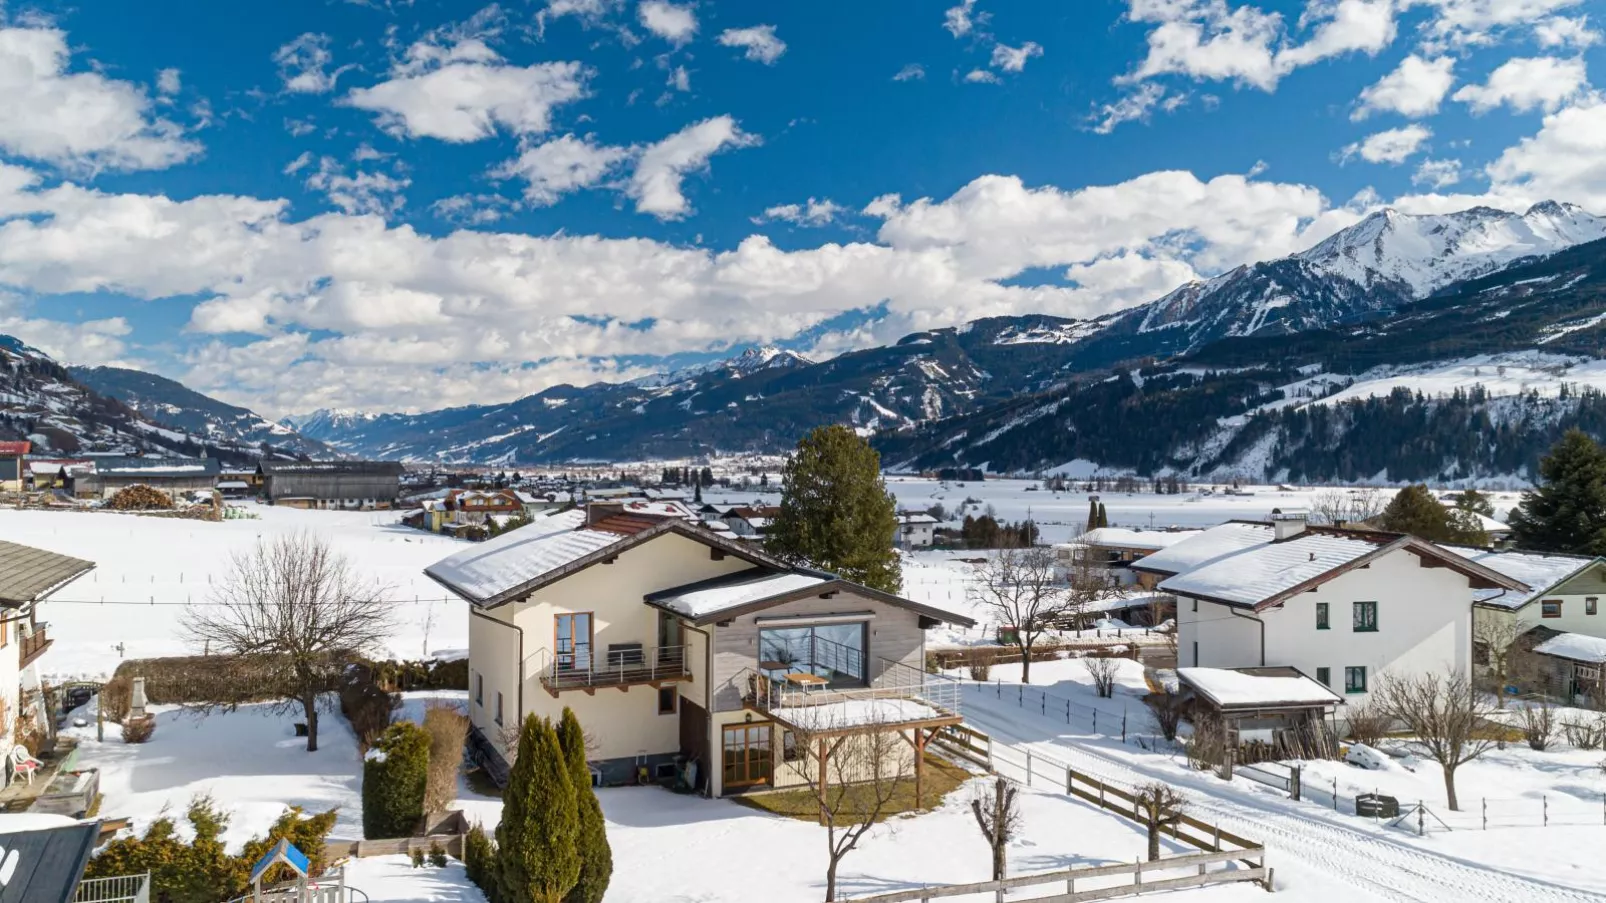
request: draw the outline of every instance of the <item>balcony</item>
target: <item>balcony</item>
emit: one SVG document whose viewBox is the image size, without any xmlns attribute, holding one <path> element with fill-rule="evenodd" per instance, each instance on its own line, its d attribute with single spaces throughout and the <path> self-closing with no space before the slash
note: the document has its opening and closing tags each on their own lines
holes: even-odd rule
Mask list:
<svg viewBox="0 0 1606 903">
<path fill-rule="evenodd" d="M 811 679 L 806 671 L 782 675 L 761 671 L 750 671 L 737 676 L 744 688 L 743 706 L 806 736 L 823 736 L 941 726 L 961 723 L 961 684 L 954 679 L 928 673 L 900 662 L 880 659 L 879 672 L 867 686 L 841 686 Z"/>
<path fill-rule="evenodd" d="M 53 642 L 49 637 L 46 630 L 48 625 L 44 624 L 30 625 L 25 624 L 21 626 L 19 639 L 20 659 L 19 669 L 25 669 L 47 651 Z"/>
<path fill-rule="evenodd" d="M 554 697 L 565 691 L 580 690 L 592 695 L 599 688 L 617 688 L 626 692 L 631 686 L 642 685 L 660 686 L 664 684 L 691 680 L 688 646 L 645 647 L 639 643 L 611 644 L 604 650 L 561 651 L 554 657 L 543 650 L 539 676 L 542 686 Z"/>
</svg>

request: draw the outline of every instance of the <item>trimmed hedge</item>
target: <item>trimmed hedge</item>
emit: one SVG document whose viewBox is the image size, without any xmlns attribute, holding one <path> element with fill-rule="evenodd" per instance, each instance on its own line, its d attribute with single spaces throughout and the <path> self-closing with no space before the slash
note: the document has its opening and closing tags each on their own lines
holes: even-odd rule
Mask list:
<svg viewBox="0 0 1606 903">
<path fill-rule="evenodd" d="M 428 733 L 412 722 L 404 721 L 389 726 L 365 757 L 362 792 L 364 837 L 368 839 L 381 839 L 411 836 L 423 813 L 431 741 Z"/>
<path fill-rule="evenodd" d="M 389 692 L 375 680 L 373 666 L 366 663 L 348 665 L 344 673 L 339 696 L 341 713 L 350 724 L 358 740 L 359 749 L 366 751 L 390 725 L 391 714 L 400 704 L 399 696 Z"/>
</svg>

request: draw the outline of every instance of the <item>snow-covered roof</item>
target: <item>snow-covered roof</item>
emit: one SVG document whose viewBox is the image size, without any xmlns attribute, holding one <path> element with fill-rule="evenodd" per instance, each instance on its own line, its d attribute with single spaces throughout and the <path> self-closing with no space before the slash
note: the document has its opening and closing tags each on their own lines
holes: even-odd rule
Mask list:
<svg viewBox="0 0 1606 903">
<path fill-rule="evenodd" d="M 1502 551 L 1460 546 L 1444 545 L 1446 550 L 1527 585 L 1528 590 L 1474 589 L 1473 599 L 1476 603 L 1513 609 L 1521 608 L 1552 587 L 1592 565 L 1598 559 L 1568 555 L 1554 555 L 1521 551 Z"/>
<path fill-rule="evenodd" d="M 939 521 L 930 515 L 925 513 L 920 513 L 916 514 L 907 514 L 898 516 L 899 523 L 907 525 L 928 524 L 935 524 Z"/>
<path fill-rule="evenodd" d="M 857 699 L 809 705 L 777 707 L 769 710 L 769 714 L 778 721 L 806 732 L 826 732 L 859 728 L 871 725 L 890 725 L 939 720 L 955 716 L 928 703 L 916 699 L 900 697 Z"/>
<path fill-rule="evenodd" d="M 1069 545 L 1076 545 L 1157 550 L 1169 548 L 1190 539 L 1201 535 L 1204 531 L 1195 530 L 1179 531 L 1164 531 L 1111 527 L 1100 527 L 1084 532 Z"/>
<path fill-rule="evenodd" d="M 1212 561 L 1254 546 L 1270 543 L 1274 537 L 1273 529 L 1269 524 L 1230 522 L 1203 531 L 1146 557 L 1134 564 L 1134 569 L 1167 574 L 1177 574 L 1194 569 Z"/>
<path fill-rule="evenodd" d="M 654 604 L 691 618 L 704 618 L 729 610 L 738 609 L 771 598 L 831 582 L 836 578 L 824 574 L 800 572 L 771 572 L 742 579 L 708 581 L 700 588 L 669 596 L 651 596 Z"/>
<path fill-rule="evenodd" d="M 1166 579 L 1158 585 L 1162 590 L 1236 604 L 1255 605 L 1338 568 L 1352 563 L 1379 550 L 1379 542 L 1325 533 L 1304 533 L 1286 541 L 1258 545 L 1219 557 L 1202 566 Z"/>
<path fill-rule="evenodd" d="M 220 481 L 217 485 L 218 490 L 230 490 L 249 489 L 249 483 L 242 481 Z"/>
<path fill-rule="evenodd" d="M 1275 673 L 1263 673 L 1226 669 L 1188 667 L 1176 669 L 1178 679 L 1222 708 L 1332 705 L 1342 702 L 1342 697 L 1328 687 L 1291 669 L 1266 669 Z"/>
<path fill-rule="evenodd" d="M 1512 528 L 1507 524 L 1496 519 L 1476 512 L 1472 512 L 1484 532 L 1492 534 L 1504 534 L 1512 532 Z"/>
<path fill-rule="evenodd" d="M 425 569 L 426 574 L 472 600 L 486 601 L 626 538 L 613 532 L 580 529 L 586 523 L 586 511 L 572 510 L 542 518 L 523 528 L 509 532 L 454 554 Z"/>
<path fill-rule="evenodd" d="M 1606 663 L 1606 638 L 1597 637 L 1574 633 L 1562 633 L 1534 647 L 1535 652 L 1576 661 L 1595 663 Z"/>
</svg>

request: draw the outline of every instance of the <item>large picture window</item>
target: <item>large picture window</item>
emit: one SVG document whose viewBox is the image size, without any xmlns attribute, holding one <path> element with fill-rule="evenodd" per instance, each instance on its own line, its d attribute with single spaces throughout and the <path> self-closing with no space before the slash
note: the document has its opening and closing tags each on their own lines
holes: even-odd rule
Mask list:
<svg viewBox="0 0 1606 903">
<path fill-rule="evenodd" d="M 592 667 L 592 615 L 587 613 L 556 614 L 555 621 L 555 650 L 558 670 L 590 671 Z"/>
<path fill-rule="evenodd" d="M 759 667 L 774 678 L 788 673 L 807 673 L 826 679 L 830 686 L 862 686 L 866 684 L 867 625 L 863 622 L 759 629 Z"/>
</svg>

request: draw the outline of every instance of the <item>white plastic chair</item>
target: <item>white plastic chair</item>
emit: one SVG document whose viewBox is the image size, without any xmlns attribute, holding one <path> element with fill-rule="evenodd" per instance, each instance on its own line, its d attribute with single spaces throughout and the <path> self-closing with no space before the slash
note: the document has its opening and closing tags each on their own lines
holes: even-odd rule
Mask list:
<svg viewBox="0 0 1606 903">
<path fill-rule="evenodd" d="M 7 779 L 8 786 L 11 779 L 18 775 L 26 776 L 27 783 L 31 786 L 34 773 L 42 767 L 44 763 L 33 757 L 24 745 L 18 744 L 13 747 L 8 757 L 10 768 Z"/>
</svg>

